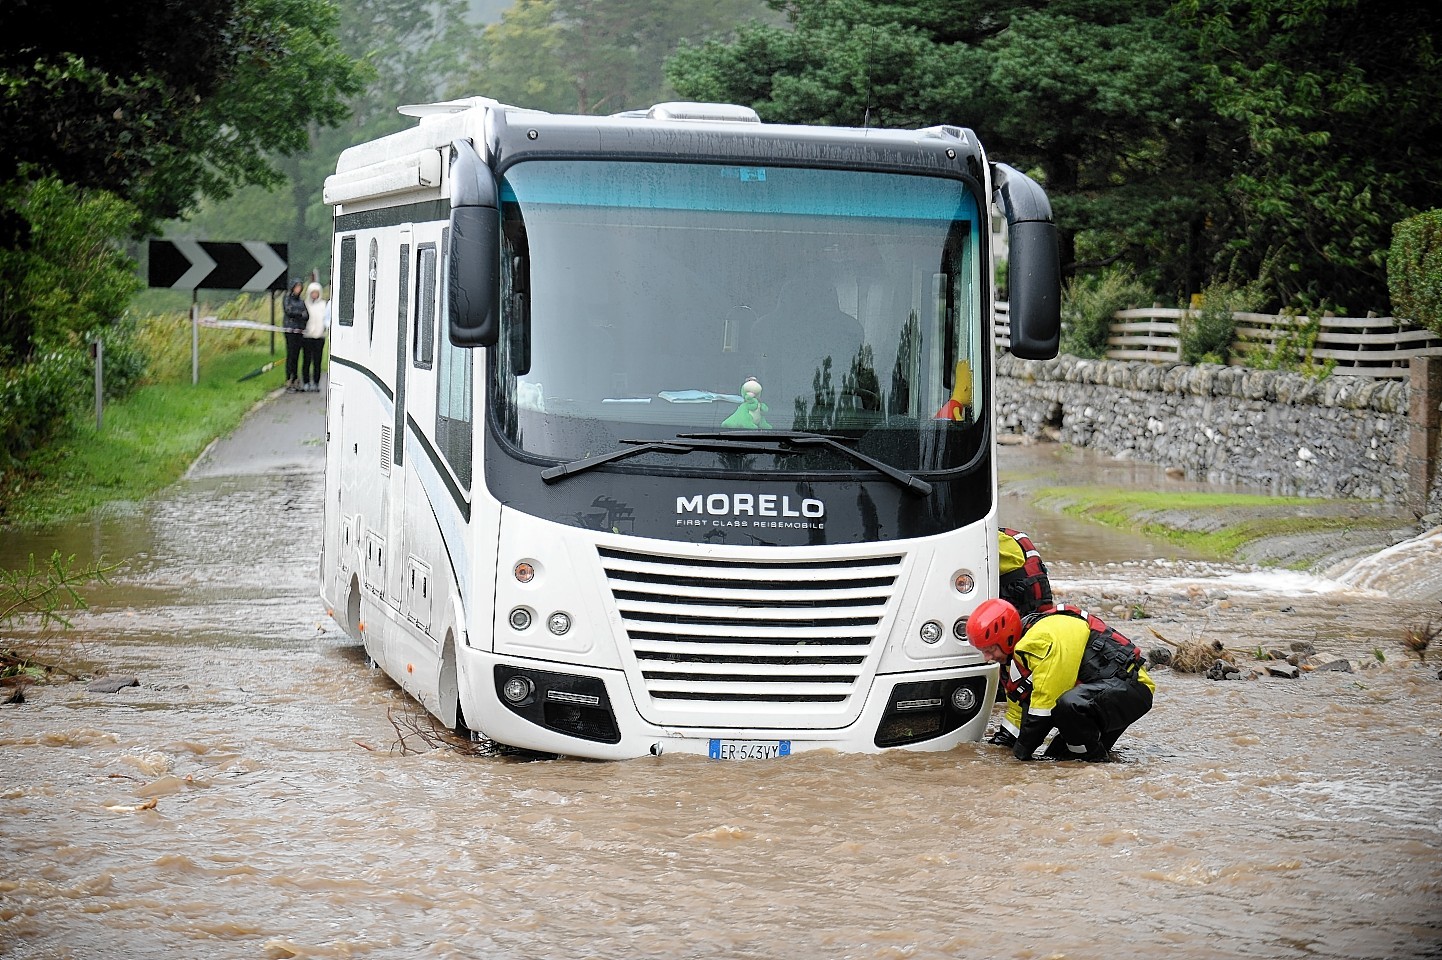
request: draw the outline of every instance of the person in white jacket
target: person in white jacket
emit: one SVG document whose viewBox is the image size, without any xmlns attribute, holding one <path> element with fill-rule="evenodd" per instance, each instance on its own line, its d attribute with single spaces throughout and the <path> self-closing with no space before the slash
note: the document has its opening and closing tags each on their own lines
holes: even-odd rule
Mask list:
<svg viewBox="0 0 1442 960">
<path fill-rule="evenodd" d="M 313 281 L 308 287 L 305 302 L 307 313 L 307 322 L 303 332 L 301 374 L 303 392 L 318 392 L 324 341 L 330 322 L 330 303 L 322 298 L 322 289 L 319 283 Z"/>
</svg>

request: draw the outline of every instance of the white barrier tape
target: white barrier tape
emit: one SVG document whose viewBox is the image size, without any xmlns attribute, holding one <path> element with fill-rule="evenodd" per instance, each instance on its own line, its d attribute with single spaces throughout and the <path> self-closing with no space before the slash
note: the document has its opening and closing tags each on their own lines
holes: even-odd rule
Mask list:
<svg viewBox="0 0 1442 960">
<path fill-rule="evenodd" d="M 216 328 L 240 328 L 266 331 L 281 332 L 281 327 L 245 320 L 220 320 L 214 317 L 200 317 L 197 322 L 200 326 Z"/>
</svg>

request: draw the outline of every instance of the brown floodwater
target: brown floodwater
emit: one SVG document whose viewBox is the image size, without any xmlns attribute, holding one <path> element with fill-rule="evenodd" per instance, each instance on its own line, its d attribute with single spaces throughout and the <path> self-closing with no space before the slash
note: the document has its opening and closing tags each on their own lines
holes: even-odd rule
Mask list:
<svg viewBox="0 0 1442 960">
<path fill-rule="evenodd" d="M 25 703 L 0 708 L 0 956 L 19 958 L 898 958 L 1404 958 L 1442 955 L 1442 650 L 1422 664 L 1399 644 L 1402 627 L 1442 612 L 1434 601 L 1395 599 L 1376 586 L 1268 570 L 1228 570 L 1158 543 L 1032 510 L 1018 497 L 1003 498 L 1003 519 L 1030 529 L 1048 556 L 1058 593 L 1111 617 L 1138 607 L 1148 618 L 1121 626 L 1146 646 L 1215 636 L 1237 651 L 1311 641 L 1325 660 L 1348 657 L 1355 671 L 1219 682 L 1157 669 L 1157 706 L 1120 741 L 1117 762 L 1091 765 L 1016 762 L 1000 748 L 970 744 L 945 754 L 807 755 L 736 765 L 676 754 L 621 763 L 468 755 L 420 742 L 408 703 L 327 618 L 315 594 L 321 479 L 313 473 L 190 479 L 150 503 L 116 507 L 76 525 L 0 540 L 0 562 L 13 566 L 31 552 L 127 558 L 68 632 L 9 631 L 46 658 L 139 679 L 140 686 L 102 695 L 77 682 L 30 687 Z"/>
</svg>

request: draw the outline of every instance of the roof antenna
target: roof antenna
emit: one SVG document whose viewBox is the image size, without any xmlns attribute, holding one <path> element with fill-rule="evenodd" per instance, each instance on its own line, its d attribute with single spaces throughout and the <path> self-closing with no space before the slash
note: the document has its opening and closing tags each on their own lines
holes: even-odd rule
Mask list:
<svg viewBox="0 0 1442 960">
<path fill-rule="evenodd" d="M 869 124 L 870 108 L 871 107 L 867 106 L 864 114 L 863 129 L 869 129 Z"/>
</svg>

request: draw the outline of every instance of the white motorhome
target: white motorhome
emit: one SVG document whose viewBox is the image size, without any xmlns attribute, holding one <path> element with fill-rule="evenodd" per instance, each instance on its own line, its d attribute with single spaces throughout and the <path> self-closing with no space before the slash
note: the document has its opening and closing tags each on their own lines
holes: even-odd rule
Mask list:
<svg viewBox="0 0 1442 960">
<path fill-rule="evenodd" d="M 990 205 L 994 196 L 1010 224 L 1011 352 L 1032 359 L 1056 355 L 1059 293 L 1055 234 L 1045 193 L 1017 170 L 989 162 L 971 130 L 947 126 L 912 131 L 767 125 L 746 107 L 678 102 L 607 117 L 550 115 L 476 98 L 401 109 L 420 120 L 414 128 L 345 150 L 324 190 L 334 209 L 334 313 L 321 580 L 324 602 L 375 663 L 445 725 L 523 749 L 613 759 L 681 751 L 727 759 L 776 757 L 806 750 L 948 749 L 983 735 L 997 675 L 965 642 L 965 618 L 998 586 Z"/>
</svg>

